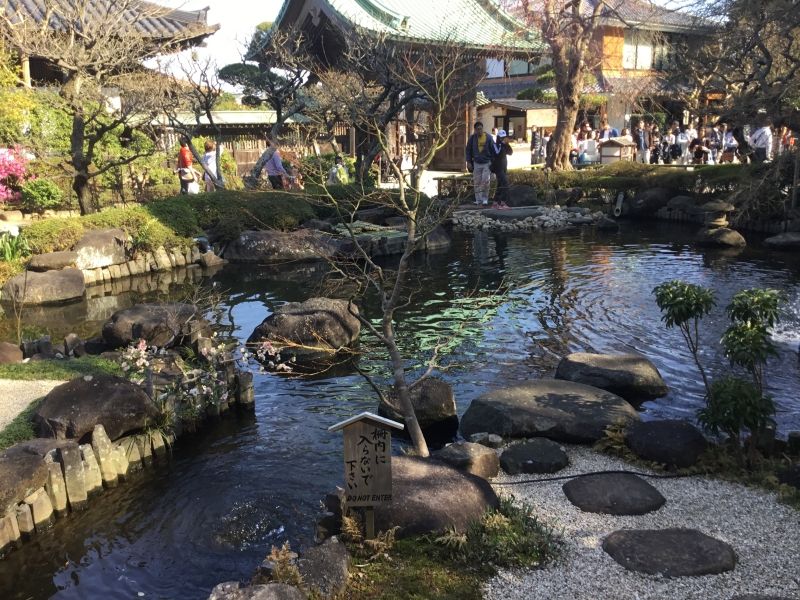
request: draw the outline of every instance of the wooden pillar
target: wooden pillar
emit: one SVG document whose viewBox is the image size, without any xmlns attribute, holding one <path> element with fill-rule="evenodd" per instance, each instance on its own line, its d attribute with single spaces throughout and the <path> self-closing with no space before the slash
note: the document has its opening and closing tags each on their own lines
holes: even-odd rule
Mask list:
<svg viewBox="0 0 800 600">
<path fill-rule="evenodd" d="M 356 158 L 356 132 L 355 127 L 351 126 L 349 129 L 349 140 L 350 158 Z"/>
<path fill-rule="evenodd" d="M 30 70 L 30 62 L 28 56 L 22 56 L 21 61 L 21 69 L 23 84 L 26 88 L 31 88 L 32 84 Z"/>
</svg>

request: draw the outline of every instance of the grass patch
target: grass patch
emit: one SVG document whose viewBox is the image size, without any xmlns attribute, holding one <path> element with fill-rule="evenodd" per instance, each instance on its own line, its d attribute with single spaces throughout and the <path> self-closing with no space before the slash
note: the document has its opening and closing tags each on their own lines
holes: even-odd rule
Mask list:
<svg viewBox="0 0 800 600">
<path fill-rule="evenodd" d="M 482 598 L 482 584 L 500 568 L 519 567 L 535 567 L 555 559 L 561 550 L 558 535 L 538 520 L 530 506 L 515 503 L 513 498 L 503 498 L 497 510 L 487 512 L 481 520 L 471 524 L 465 532 L 449 530 L 439 535 L 425 535 L 394 541 L 393 535 L 387 535 L 377 544 L 354 537 L 352 525 L 345 525 L 343 535 L 355 559 L 347 589 L 338 597 L 342 600 L 359 599 L 375 600 L 406 599 L 476 600 Z"/>
<path fill-rule="evenodd" d="M 32 361 L 24 363 L 0 364 L 0 379 L 21 380 L 69 380 L 80 376 L 106 374 L 122 376 L 122 371 L 118 363 L 108 359 L 92 356 L 86 356 L 81 358 L 60 360 L 56 359 Z"/>
<path fill-rule="evenodd" d="M 33 426 L 33 416 L 43 399 L 40 399 L 33 402 L 10 422 L 0 433 L 0 450 L 5 449 L 17 443 L 31 439 L 36 438 Z"/>
</svg>

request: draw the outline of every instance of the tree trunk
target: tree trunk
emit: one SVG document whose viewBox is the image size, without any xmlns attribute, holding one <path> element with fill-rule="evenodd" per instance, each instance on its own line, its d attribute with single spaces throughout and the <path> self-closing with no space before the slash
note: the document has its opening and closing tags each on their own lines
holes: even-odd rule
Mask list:
<svg viewBox="0 0 800 600">
<path fill-rule="evenodd" d="M 75 76 L 64 85 L 62 92 L 72 111 L 72 127 L 70 137 L 70 163 L 74 170 L 73 183 L 72 187 L 76 194 L 82 216 L 95 212 L 95 208 L 91 200 L 89 192 L 89 169 L 91 162 L 91 157 L 87 157 L 84 150 L 86 131 L 86 124 L 83 109 L 77 99 L 81 93 L 82 81 L 79 76 Z"/>
<path fill-rule="evenodd" d="M 81 171 L 74 174 L 72 187 L 77 197 L 80 209 L 82 215 L 90 214 L 96 211 L 90 195 L 89 182 L 89 178 L 85 171 Z"/>
<path fill-rule="evenodd" d="M 548 148 L 547 167 L 559 171 L 572 169 L 573 167 L 569 159 L 570 152 L 572 148 L 572 133 L 574 129 L 578 111 L 578 101 L 575 93 L 564 96 L 559 95 L 557 103 L 557 125 L 552 137 L 552 152 Z"/>
</svg>

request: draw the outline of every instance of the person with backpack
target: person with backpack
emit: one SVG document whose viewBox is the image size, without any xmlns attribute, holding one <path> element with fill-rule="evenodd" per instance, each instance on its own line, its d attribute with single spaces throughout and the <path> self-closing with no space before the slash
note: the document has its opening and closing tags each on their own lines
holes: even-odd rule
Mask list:
<svg viewBox="0 0 800 600">
<path fill-rule="evenodd" d="M 475 199 L 475 205 L 488 206 L 489 191 L 491 178 L 491 167 L 494 156 L 494 139 L 485 132 L 481 122 L 475 122 L 474 131 L 468 140 L 466 148 L 466 164 L 468 171 L 472 173 Z"/>
<path fill-rule="evenodd" d="M 493 208 L 505 209 L 509 208 L 507 204 L 509 189 L 509 184 L 507 172 L 507 157 L 513 154 L 513 149 L 510 144 L 506 131 L 502 129 L 498 131 L 496 140 L 493 144 L 493 151 L 494 155 L 492 165 L 492 169 L 495 174 L 497 181 L 497 187 L 493 203 Z"/>
</svg>

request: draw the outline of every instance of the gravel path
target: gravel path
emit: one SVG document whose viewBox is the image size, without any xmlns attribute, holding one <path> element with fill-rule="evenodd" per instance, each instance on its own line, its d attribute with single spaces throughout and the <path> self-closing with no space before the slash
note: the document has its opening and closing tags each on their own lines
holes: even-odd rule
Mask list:
<svg viewBox="0 0 800 600">
<path fill-rule="evenodd" d="M 53 380 L 45 380 L 25 381 L 0 379 L 0 430 L 4 429 L 7 425 L 33 401 L 43 397 L 63 381 Z"/>
<path fill-rule="evenodd" d="M 800 512 L 777 502 L 773 494 L 734 484 L 696 477 L 679 479 L 648 479 L 667 499 L 666 505 L 656 512 L 641 516 L 616 516 L 584 513 L 570 503 L 562 491 L 564 481 L 495 487 L 499 494 L 510 494 L 533 505 L 543 521 L 563 532 L 565 545 L 563 557 L 545 569 L 502 571 L 486 585 L 484 596 L 487 600 L 657 600 L 728 600 L 736 594 L 757 593 L 800 599 Z M 658 529 L 671 527 L 694 528 L 732 545 L 738 554 L 739 563 L 733 571 L 719 575 L 668 579 L 626 571 L 602 550 L 602 540 L 609 533 L 621 528 Z M 642 470 L 617 459 L 599 454 L 585 447 L 566 446 L 572 464 L 555 475 L 564 475 L 611 469 Z M 511 476 L 501 475 L 494 483 L 538 478 L 530 475 Z"/>
</svg>

